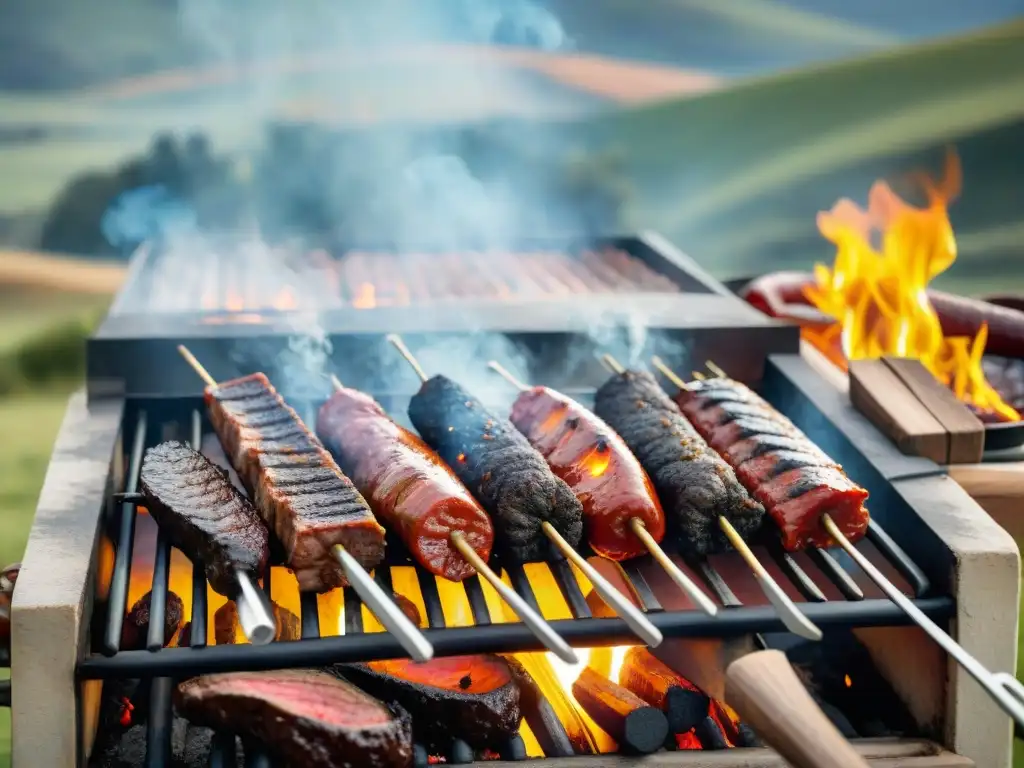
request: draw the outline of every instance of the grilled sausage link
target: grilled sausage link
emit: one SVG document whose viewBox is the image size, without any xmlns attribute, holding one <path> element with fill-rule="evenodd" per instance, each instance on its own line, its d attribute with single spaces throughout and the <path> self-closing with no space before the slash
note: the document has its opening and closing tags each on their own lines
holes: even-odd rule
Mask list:
<svg viewBox="0 0 1024 768">
<path fill-rule="evenodd" d="M 718 516 L 725 516 L 745 539 L 753 534 L 762 524 L 765 509 L 750 496 L 728 464 L 712 450 L 684 417 L 650 374 L 643 371 L 629 371 L 613 376 L 596 392 L 595 412 L 620 435 L 649 475 L 668 516 L 668 529 L 683 549 L 700 554 L 728 550 L 730 546 L 718 523 Z"/>
<path fill-rule="evenodd" d="M 466 540 L 485 562 L 489 559 L 494 538 L 491 520 L 449 467 L 418 437 L 394 422 L 373 398 L 359 391 L 346 388 L 336 392 L 319 410 L 317 432 L 378 517 L 399 535 L 416 560 L 431 573 L 453 581 L 461 581 L 476 572 L 451 543 L 450 533 L 461 530 Z"/>
<path fill-rule="evenodd" d="M 631 518 L 639 519 L 654 539 L 660 542 L 665 535 L 665 517 L 649 477 L 622 439 L 597 416 L 572 399 L 547 387 L 533 387 L 519 395 L 511 411 L 511 421 L 545 458 L 554 473 L 568 484 L 583 505 L 584 532 L 594 553 L 619 561 L 646 554 L 646 548 L 630 527 Z"/>
<path fill-rule="evenodd" d="M 384 530 L 376 521 L 366 502 L 324 447 L 277 392 L 264 374 L 258 373 L 207 388 L 205 395 L 214 427 L 222 445 L 261 517 L 284 547 L 289 567 L 295 571 L 300 590 L 321 592 L 345 585 L 345 573 L 332 556 L 331 548 L 339 543 L 368 571 L 378 564 L 384 557 Z"/>
<path fill-rule="evenodd" d="M 848 479 L 840 466 L 822 451 L 788 419 L 745 385 L 734 380 L 721 378 L 695 382 L 676 395 L 676 402 L 697 430 L 735 469 L 740 480 L 765 507 L 781 530 L 784 548 L 792 551 L 811 546 L 827 547 L 835 544 L 821 523 L 821 516 L 827 512 L 847 538 L 855 541 L 865 534 L 870 517 L 864 505 L 868 492 Z"/>
<path fill-rule="evenodd" d="M 413 424 L 423 438 L 455 472 L 490 514 L 500 534 L 499 545 L 519 561 L 545 560 L 555 555 L 541 529 L 542 522 L 547 521 L 575 548 L 582 536 L 582 505 L 565 482 L 555 476 L 542 457 L 508 421 L 489 411 L 458 384 L 443 376 L 435 376 L 426 381 L 410 402 L 409 414 Z"/>
</svg>

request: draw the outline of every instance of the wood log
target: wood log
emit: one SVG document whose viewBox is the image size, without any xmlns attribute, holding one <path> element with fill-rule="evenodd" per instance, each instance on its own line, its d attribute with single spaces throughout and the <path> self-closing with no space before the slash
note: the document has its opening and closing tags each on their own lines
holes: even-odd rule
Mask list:
<svg viewBox="0 0 1024 768">
<path fill-rule="evenodd" d="M 651 706 L 622 686 L 609 680 L 591 668 L 586 666 L 572 686 L 572 692 L 577 702 L 596 724 L 617 742 L 620 751 L 627 754 L 651 754 L 662 747 L 669 733 L 668 719 L 661 710 Z"/>
<path fill-rule="evenodd" d="M 665 712 L 671 734 L 687 733 L 708 716 L 710 701 L 708 696 L 683 678 L 643 647 L 634 647 L 627 650 L 620 673 L 619 682 L 636 696 Z"/>
</svg>

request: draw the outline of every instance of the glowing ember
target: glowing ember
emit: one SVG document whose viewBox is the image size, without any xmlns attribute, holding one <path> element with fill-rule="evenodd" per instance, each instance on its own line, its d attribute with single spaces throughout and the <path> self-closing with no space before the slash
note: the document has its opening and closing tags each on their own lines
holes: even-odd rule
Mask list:
<svg viewBox="0 0 1024 768">
<path fill-rule="evenodd" d="M 844 370 L 847 361 L 891 356 L 915 358 L 966 403 L 983 412 L 994 412 L 1006 420 L 1017 421 L 1021 416 L 1002 400 L 983 374 L 981 360 L 987 338 L 987 327 L 983 327 L 975 338 L 943 336 L 940 321 L 926 294 L 928 283 L 955 263 L 957 248 L 946 205 L 959 193 L 962 172 L 956 155 L 949 154 L 943 181 L 922 180 L 929 204 L 919 209 L 900 198 L 885 182 L 877 181 L 870 191 L 866 211 L 847 199 L 839 200 L 830 211 L 819 213 L 817 223 L 821 234 L 837 246 L 836 258 L 831 268 L 821 264 L 815 265 L 815 285 L 806 289 L 806 295 L 816 308 L 838 321 L 828 329 L 804 329 L 804 336 Z"/>
<path fill-rule="evenodd" d="M 377 307 L 375 286 L 371 283 L 361 283 L 358 288 L 355 296 L 352 302 L 353 306 L 361 309 L 372 308 Z"/>
<path fill-rule="evenodd" d="M 597 446 L 584 457 L 581 461 L 582 466 L 595 478 L 600 477 L 606 472 L 609 466 L 611 458 L 611 452 L 608 447 L 607 443 L 599 442 Z"/>
<path fill-rule="evenodd" d="M 297 308 L 297 303 L 293 288 L 286 287 L 275 296 L 272 302 L 274 308 L 281 311 L 289 311 Z"/>
</svg>

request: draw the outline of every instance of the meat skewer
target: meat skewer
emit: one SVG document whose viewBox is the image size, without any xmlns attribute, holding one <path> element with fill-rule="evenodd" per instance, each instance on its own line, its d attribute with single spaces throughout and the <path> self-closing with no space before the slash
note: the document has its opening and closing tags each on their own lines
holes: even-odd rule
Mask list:
<svg viewBox="0 0 1024 768">
<path fill-rule="evenodd" d="M 481 576 L 485 578 L 513 611 L 531 631 L 550 651 L 569 664 L 578 664 L 578 658 L 571 646 L 553 630 L 543 617 L 535 611 L 513 590 L 507 585 L 502 580 L 472 548 L 460 531 L 452 531 L 450 535 L 452 543 Z M 388 339 L 415 371 L 424 384 L 430 381 L 416 359 L 397 335 L 391 334 Z M 410 405 L 411 416 L 416 399 L 423 393 L 422 389 Z M 430 444 L 429 436 L 421 429 L 422 436 Z M 465 463 L 457 460 L 457 464 Z M 458 473 L 456 467 L 451 467 Z"/>
<path fill-rule="evenodd" d="M 342 569 L 343 575 L 369 609 L 410 655 L 419 662 L 429 660 L 433 655 L 433 647 L 418 629 L 373 580 L 361 564 L 342 543 L 332 543 L 330 547 L 330 554 Z M 289 551 L 289 563 L 299 577 L 299 569 L 295 567 L 297 557 L 294 549 L 300 532 L 285 529 L 285 536 L 281 536 L 281 530 L 288 521 L 296 528 L 308 530 L 314 527 L 316 511 L 304 519 L 287 521 L 280 519 L 285 511 L 274 507 L 276 495 L 286 493 L 287 489 L 275 489 L 266 467 L 258 465 L 251 467 L 241 466 L 230 440 L 224 447 L 240 477 L 247 478 L 254 487 L 249 492 L 256 501 L 256 509 L 268 524 L 279 523 L 273 527 Z M 180 353 L 207 385 L 206 397 L 212 401 L 221 387 L 184 345 L 178 347 Z M 344 477 L 325 450 L 320 446 L 323 454 L 331 463 L 324 474 L 331 480 Z M 366 514 L 382 543 L 383 531 L 366 507 Z M 322 546 L 321 542 L 306 542 L 307 549 L 311 546 Z M 292 413 L 295 422 L 301 424 L 297 414 Z M 358 499 L 365 507 L 365 501 L 355 492 Z M 354 538 L 356 545 L 362 544 L 359 538 Z M 310 435 L 318 447 L 320 442 Z M 300 510 L 294 510 L 296 515 L 301 514 Z M 377 563 L 383 553 L 377 555 Z M 219 420 L 214 417 L 215 426 Z M 364 523 L 363 528 L 371 527 Z"/>
<path fill-rule="evenodd" d="M 1024 727 L 1024 686 L 1012 674 L 1003 672 L 994 673 L 990 671 L 920 610 L 910 599 L 861 553 L 827 512 L 820 515 L 821 523 L 826 532 L 853 560 L 857 565 L 878 587 L 891 600 L 935 642 L 973 677 L 992 698 L 1020 727 Z M 727 379 L 726 373 L 711 362 L 707 366 L 721 378 Z M 687 386 L 673 373 L 670 379 L 681 388 Z M 665 368 L 662 372 L 672 373 L 669 369 Z"/>
<path fill-rule="evenodd" d="M 621 438 L 594 414 L 572 399 L 545 387 L 528 387 L 495 360 L 487 365 L 522 392 L 512 408 L 511 420 L 546 458 L 553 471 L 569 484 L 584 506 L 584 528 L 592 549 L 598 554 L 613 560 L 623 560 L 649 552 L 695 605 L 711 617 L 717 615 L 717 607 L 697 585 L 669 558 L 660 545 L 665 529 L 664 514 L 647 474 Z M 607 581 L 588 564 L 584 572 L 594 585 Z"/>
<path fill-rule="evenodd" d="M 756 531 L 763 518 L 764 508 L 749 496 L 729 465 L 712 451 L 684 417 L 674 402 L 667 397 L 650 374 L 640 371 L 628 371 L 610 355 L 603 355 L 603 361 L 616 375 L 599 389 L 595 399 L 595 411 L 619 433 L 650 475 L 663 504 L 675 516 L 669 520 L 677 527 L 681 544 L 702 555 L 728 544 L 741 555 L 787 629 L 797 635 L 816 641 L 822 638 L 822 631 L 804 615 L 759 561 L 737 529 L 738 524 L 747 534 Z M 724 539 L 717 538 L 716 523 Z"/>
<path fill-rule="evenodd" d="M 150 448 L 145 454 L 140 473 L 140 483 L 145 505 L 172 545 L 180 550 L 192 561 L 202 563 L 211 588 L 237 602 L 240 625 L 245 635 L 253 645 L 264 645 L 274 639 L 275 623 L 263 592 L 255 587 L 252 578 L 265 570 L 268 558 L 268 531 L 253 506 L 234 486 L 223 471 L 202 454 L 182 443 L 171 441 Z"/>
<path fill-rule="evenodd" d="M 489 559 L 495 536 L 491 520 L 450 468 L 420 438 L 394 422 L 374 399 L 365 393 L 344 387 L 336 376 L 331 376 L 336 393 L 321 407 L 317 421 L 317 433 L 338 459 L 340 465 L 369 503 L 375 515 L 397 533 L 417 562 L 433 574 L 452 581 L 461 581 L 477 572 L 453 544 L 451 535 L 456 529 L 484 562 Z"/>
<path fill-rule="evenodd" d="M 429 570 L 451 580 L 460 580 L 480 572 L 493 586 L 494 582 L 487 576 L 487 572 L 494 573 L 486 564 L 493 541 L 493 530 L 490 519 L 452 472 L 450 478 L 455 483 L 447 488 L 428 487 L 422 489 L 423 494 L 448 491 L 457 495 L 441 500 L 441 506 L 450 505 L 432 523 L 428 522 L 424 528 L 447 529 L 445 536 L 436 536 L 428 549 L 433 551 L 429 554 L 422 551 L 425 532 L 421 527 L 407 527 L 404 523 L 415 515 L 414 506 L 423 503 L 423 496 L 418 496 L 407 486 L 403 494 L 409 508 L 399 511 L 399 502 L 395 503 L 389 516 L 398 523 L 396 527 L 412 553 L 417 553 L 417 559 Z M 376 403 L 371 400 L 378 411 L 377 418 L 386 420 L 390 425 L 387 431 L 399 436 L 406 464 L 411 459 L 416 463 L 426 455 L 430 461 L 451 471 L 423 442 L 393 422 Z M 533 630 L 532 620 L 550 630 L 543 618 L 536 614 L 529 618 L 520 612 L 520 607 L 513 601 L 505 600 L 510 608 Z M 453 530 L 445 518 L 452 517 L 457 510 L 449 508 L 453 501 L 463 502 L 461 521 L 466 527 Z M 553 652 L 561 656 L 559 649 L 548 644 L 548 638 L 534 631 L 536 635 Z M 338 394 L 346 391 L 339 379 L 332 375 L 332 382 Z M 406 451 L 429 451 L 430 454 L 415 454 L 411 457 Z M 559 636 L 551 631 L 552 636 L 560 643 L 564 643 Z M 397 455 L 391 458 L 392 462 L 400 460 Z M 370 399 L 360 393 L 361 398 Z M 394 492 L 393 488 L 383 489 Z M 435 562 L 440 555 L 440 563 Z M 401 430 L 400 434 L 392 430 Z M 534 613 L 524 604 L 529 612 Z M 409 441 L 414 440 L 421 445 Z M 374 492 L 371 497 L 378 496 Z M 499 582 L 500 578 L 494 575 Z"/>
</svg>

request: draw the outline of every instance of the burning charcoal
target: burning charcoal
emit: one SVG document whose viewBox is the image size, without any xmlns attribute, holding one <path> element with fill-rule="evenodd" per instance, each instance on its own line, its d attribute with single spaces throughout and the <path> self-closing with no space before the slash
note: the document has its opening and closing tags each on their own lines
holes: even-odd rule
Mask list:
<svg viewBox="0 0 1024 768">
<path fill-rule="evenodd" d="M 137 723 L 107 739 L 100 733 L 89 763 L 90 768 L 136 768 L 147 764 L 147 727 L 145 723 Z M 171 754 L 168 768 L 204 768 L 209 764 L 212 736 L 212 731 L 190 725 L 184 718 L 175 716 L 171 730 Z M 241 768 L 243 764 L 240 756 L 237 765 Z"/>
<path fill-rule="evenodd" d="M 424 663 L 416 663 L 406 659 L 337 666 L 331 671 L 343 676 L 370 694 L 384 701 L 395 701 L 412 715 L 415 740 L 429 749 L 443 752 L 450 749 L 453 739 L 459 738 L 476 749 L 497 748 L 517 731 L 521 718 L 520 691 L 510 665 L 502 657 L 481 655 L 441 658 Z"/>
<path fill-rule="evenodd" d="M 237 644 L 244 644 L 248 642 L 241 633 L 239 618 L 236 603 L 229 601 L 216 611 L 214 619 L 216 645 Z M 297 616 L 276 603 L 271 602 L 276 626 L 275 641 L 286 641 L 297 640 L 301 638 L 301 625 Z"/>
<path fill-rule="evenodd" d="M 572 686 L 572 695 L 592 720 L 617 742 L 621 752 L 635 754 L 651 754 L 662 747 L 669 733 L 668 720 L 661 710 L 651 706 L 625 688 L 609 680 L 591 668 L 586 666 Z"/>
<path fill-rule="evenodd" d="M 704 750 L 722 750 L 728 748 L 728 744 L 722 730 L 716 720 L 709 715 L 704 718 L 694 729 L 694 733 L 700 741 L 701 745 Z"/>
<path fill-rule="evenodd" d="M 634 647 L 627 651 L 620 673 L 620 683 L 635 695 L 649 704 L 662 710 L 666 715 L 671 733 L 676 734 L 689 732 L 707 715 L 710 702 L 709 697 L 651 654 L 646 648 Z"/>
<path fill-rule="evenodd" d="M 12 594 L 20 571 L 21 563 L 15 563 L 4 568 L 0 573 L 0 593 Z"/>
<path fill-rule="evenodd" d="M 122 650 L 141 650 L 146 647 L 149 625 L 151 592 L 147 592 L 132 607 L 125 619 L 123 624 L 120 646 Z M 165 619 L 164 646 L 169 643 L 182 624 L 184 613 L 184 606 L 181 598 L 172 592 L 168 590 L 165 611 Z"/>
<path fill-rule="evenodd" d="M 310 768 L 357 765 L 373 768 L 406 768 L 412 759 L 411 726 L 408 715 L 398 708 L 390 708 L 333 675 L 314 670 L 286 670 L 270 672 L 215 674 L 188 680 L 177 687 L 174 698 L 176 708 L 194 724 L 237 732 L 245 739 L 257 739 L 290 765 L 300 765 Z"/>
</svg>

